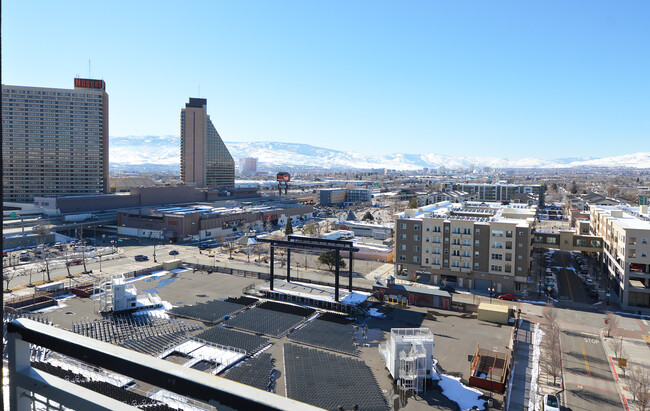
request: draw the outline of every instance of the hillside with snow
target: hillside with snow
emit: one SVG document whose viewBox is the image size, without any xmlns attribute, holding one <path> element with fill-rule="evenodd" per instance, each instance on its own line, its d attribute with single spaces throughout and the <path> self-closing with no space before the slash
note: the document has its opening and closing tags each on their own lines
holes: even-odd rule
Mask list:
<svg viewBox="0 0 650 411">
<path fill-rule="evenodd" d="M 516 159 L 477 156 L 457 157 L 434 153 L 411 154 L 395 153 L 376 156 L 312 146 L 307 144 L 262 141 L 258 142 L 225 142 L 235 160 L 246 157 L 257 157 L 259 169 L 293 169 L 297 168 L 316 170 L 371 169 L 417 170 L 425 167 L 432 168 L 443 166 L 448 169 L 465 168 L 472 166 L 485 166 L 495 168 L 560 168 L 583 167 L 611 167 L 650 168 L 650 152 L 630 154 L 615 157 L 597 158 L 570 158 L 547 160 L 532 157 Z M 180 155 L 180 138 L 176 136 L 127 136 L 127 137 L 110 137 L 110 161 L 112 169 L 122 169 L 133 167 L 159 166 L 169 168 L 178 167 Z"/>
</svg>

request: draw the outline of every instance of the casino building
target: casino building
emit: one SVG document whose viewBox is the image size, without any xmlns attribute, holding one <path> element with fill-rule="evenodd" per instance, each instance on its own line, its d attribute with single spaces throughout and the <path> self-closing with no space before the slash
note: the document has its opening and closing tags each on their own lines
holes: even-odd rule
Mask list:
<svg viewBox="0 0 650 411">
<path fill-rule="evenodd" d="M 235 172 L 235 164 L 232 157 L 209 117 L 207 113 L 207 100 L 199 98 L 190 98 L 189 101 L 181 111 L 181 137 L 180 142 L 181 178 L 184 183 L 199 188 L 234 188 Z"/>
<path fill-rule="evenodd" d="M 2 137 L 3 159 L 3 202 L 33 202 L 35 196 L 69 196 L 108 193 L 109 154 L 108 149 L 108 95 L 105 90 L 105 82 L 101 80 L 74 78 L 74 89 L 2 85 Z"/>
</svg>

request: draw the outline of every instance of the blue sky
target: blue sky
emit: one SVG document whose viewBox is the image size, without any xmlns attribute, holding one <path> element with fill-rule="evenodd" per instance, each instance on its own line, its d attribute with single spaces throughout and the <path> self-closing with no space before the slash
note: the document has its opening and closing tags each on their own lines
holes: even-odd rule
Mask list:
<svg viewBox="0 0 650 411">
<path fill-rule="evenodd" d="M 104 78 L 110 97 L 110 135 L 178 135 L 180 111 L 190 96 L 207 98 L 209 114 L 224 140 L 298 142 L 370 154 L 435 152 L 441 154 L 547 158 L 616 155 L 650 150 L 650 2 L 644 1 L 267 1 L 132 1 L 94 2 L 6 0 L 2 2 L 2 82 L 8 84 L 71 88 L 74 76 L 87 77 L 90 58 L 92 78 Z"/>
</svg>

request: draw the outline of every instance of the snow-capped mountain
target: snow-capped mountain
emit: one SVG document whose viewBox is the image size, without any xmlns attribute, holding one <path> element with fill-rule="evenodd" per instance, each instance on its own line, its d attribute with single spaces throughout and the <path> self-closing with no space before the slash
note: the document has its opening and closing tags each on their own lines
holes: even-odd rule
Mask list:
<svg viewBox="0 0 650 411">
<path fill-rule="evenodd" d="M 568 158 L 549 160 L 533 158 L 510 159 L 477 156 L 457 157 L 434 153 L 412 154 L 397 153 L 375 156 L 324 148 L 305 144 L 263 141 L 259 142 L 225 142 L 235 161 L 245 157 L 257 157 L 259 169 L 292 169 L 296 168 L 317 170 L 356 169 L 373 169 L 416 170 L 424 167 L 433 168 L 443 166 L 448 169 L 465 168 L 472 166 L 485 166 L 495 168 L 551 168 L 590 167 L 615 167 L 650 168 L 650 152 L 602 158 Z M 178 165 L 180 160 L 180 138 L 176 136 L 129 136 L 125 137 L 110 137 L 110 161 L 113 169 L 146 164 L 172 167 Z"/>
</svg>

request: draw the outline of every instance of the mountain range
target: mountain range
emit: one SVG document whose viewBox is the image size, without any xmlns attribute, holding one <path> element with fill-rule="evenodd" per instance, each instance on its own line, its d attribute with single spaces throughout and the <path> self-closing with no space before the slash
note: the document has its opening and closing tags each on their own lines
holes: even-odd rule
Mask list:
<svg viewBox="0 0 650 411">
<path fill-rule="evenodd" d="M 258 168 L 262 170 L 294 169 L 311 170 L 339 170 L 370 169 L 417 170 L 426 167 L 432 169 L 443 166 L 447 169 L 475 167 L 508 168 L 560 168 L 583 167 L 607 167 L 650 168 L 650 151 L 611 157 L 596 158 L 592 157 L 560 158 L 551 160 L 539 159 L 534 157 L 515 159 L 493 157 L 471 156 L 458 157 L 435 153 L 409 154 L 397 153 L 375 156 L 352 152 L 335 150 L 306 144 L 264 141 L 257 142 L 225 142 L 235 161 L 245 157 L 258 157 Z M 180 154 L 180 136 L 167 136 L 131 136 L 110 138 L 110 161 L 112 170 L 165 168 L 178 170 Z"/>
</svg>

